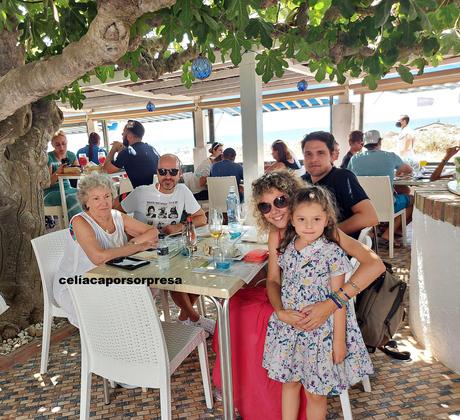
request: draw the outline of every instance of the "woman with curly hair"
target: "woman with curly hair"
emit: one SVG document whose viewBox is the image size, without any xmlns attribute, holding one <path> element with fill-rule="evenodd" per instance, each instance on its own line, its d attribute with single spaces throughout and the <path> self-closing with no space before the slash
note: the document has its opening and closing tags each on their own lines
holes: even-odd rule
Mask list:
<svg viewBox="0 0 460 420">
<path fill-rule="evenodd" d="M 269 254 L 267 287 L 246 288 L 239 291 L 230 301 L 230 324 L 234 403 L 245 420 L 264 418 L 266 420 L 282 419 L 282 388 L 280 383 L 270 379 L 262 365 L 266 332 L 269 319 L 274 311 L 279 320 L 302 330 L 309 331 L 320 327 L 338 307 L 329 299 L 306 307 L 299 311 L 284 309 L 281 297 L 281 283 L 275 274 L 278 269 L 278 250 L 283 239 L 290 221 L 289 202 L 294 193 L 302 186 L 299 179 L 289 171 L 266 172 L 252 184 L 252 197 L 255 215 L 259 229 L 268 233 L 268 244 Z M 339 230 L 337 240 L 348 255 L 357 259 L 360 265 L 350 280 L 362 291 L 385 269 L 380 259 L 368 248 Z M 213 381 L 217 387 L 221 388 L 219 357 L 217 357 L 213 375 Z M 305 393 L 301 392 L 301 407 L 298 418 L 305 418 Z M 356 295 L 357 289 L 348 285 L 345 289 L 350 296 Z M 214 337 L 213 346 L 218 354 L 217 332 Z"/>
</svg>

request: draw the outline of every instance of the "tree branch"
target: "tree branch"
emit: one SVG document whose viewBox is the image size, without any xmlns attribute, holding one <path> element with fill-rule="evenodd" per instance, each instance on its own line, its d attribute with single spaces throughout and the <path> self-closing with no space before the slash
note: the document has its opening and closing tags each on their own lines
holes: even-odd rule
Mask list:
<svg viewBox="0 0 460 420">
<path fill-rule="evenodd" d="M 176 0 L 100 0 L 98 4 L 98 13 L 90 25 L 87 32 L 79 41 L 71 43 L 63 50 L 62 54 L 54 56 L 46 60 L 42 60 L 22 65 L 11 70 L 0 78 L 0 90 L 3 94 L 0 98 L 0 121 L 11 115 L 18 109 L 63 88 L 98 66 L 115 63 L 128 51 L 129 43 L 130 27 L 139 17 L 148 12 L 154 12 L 174 4 Z"/>
</svg>

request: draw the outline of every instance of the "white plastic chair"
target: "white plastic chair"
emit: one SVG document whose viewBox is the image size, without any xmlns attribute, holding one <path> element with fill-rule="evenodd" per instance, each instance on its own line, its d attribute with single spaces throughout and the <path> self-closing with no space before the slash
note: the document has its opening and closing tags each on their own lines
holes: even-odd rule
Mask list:
<svg viewBox="0 0 460 420">
<path fill-rule="evenodd" d="M 357 176 L 358 180 L 361 185 L 370 199 L 376 210 L 379 222 L 389 222 L 389 257 L 393 259 L 394 253 L 394 219 L 399 216 L 401 216 L 401 223 L 403 242 L 404 246 L 407 246 L 406 233 L 406 211 L 403 209 L 395 214 L 394 209 L 394 202 L 392 185 L 388 176 Z"/>
<path fill-rule="evenodd" d="M 222 212 L 227 212 L 227 207 L 226 200 L 230 186 L 234 187 L 236 192 L 238 193 L 238 187 L 235 176 L 228 176 L 224 177 L 208 177 L 207 179 L 209 202 L 209 209 L 216 209 Z"/>
<path fill-rule="evenodd" d="M 108 288 L 102 285 L 70 285 L 69 288 L 76 311 L 80 327 L 81 347 L 81 384 L 80 419 L 88 419 L 90 411 L 91 373 L 93 373 L 117 382 L 132 384 L 147 388 L 160 388 L 161 420 L 171 420 L 171 412 L 170 377 L 186 357 L 198 346 L 198 351 L 207 407 L 211 409 L 213 405 L 207 353 L 204 329 L 172 323 L 160 323 L 153 298 L 147 286 L 139 285 L 113 285 Z"/>
<path fill-rule="evenodd" d="M 62 206 L 44 206 L 44 215 L 54 217 L 54 216 L 58 217 L 59 225 L 60 230 L 65 228 L 64 222 L 64 218 Z"/>
<path fill-rule="evenodd" d="M 65 244 L 70 234 L 68 228 L 41 236 L 31 240 L 32 245 L 37 261 L 41 277 L 43 293 L 44 308 L 42 341 L 42 348 L 40 368 L 40 373 L 44 375 L 47 371 L 50 343 L 51 325 L 54 317 L 60 317 L 67 318 L 66 313 L 58 306 L 53 297 L 53 282 L 55 274 L 61 259 L 64 252 Z"/>
</svg>

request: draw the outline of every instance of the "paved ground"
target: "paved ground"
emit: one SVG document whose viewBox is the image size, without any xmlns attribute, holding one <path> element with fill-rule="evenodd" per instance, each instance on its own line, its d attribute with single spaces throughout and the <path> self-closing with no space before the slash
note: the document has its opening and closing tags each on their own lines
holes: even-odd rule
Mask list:
<svg viewBox="0 0 460 420">
<path fill-rule="evenodd" d="M 399 342 L 412 353 L 412 360 L 408 362 L 395 361 L 379 351 L 372 356 L 376 373 L 371 379 L 372 393 L 364 393 L 359 386 L 352 389 L 350 395 L 354 418 L 359 419 L 367 418 L 376 419 L 396 418 L 401 419 L 439 419 L 460 420 L 460 377 L 435 360 L 417 345 L 407 326 L 403 326 L 399 335 Z M 78 334 L 74 334 L 66 340 L 52 346 L 49 373 L 41 377 L 39 373 L 39 354 L 7 371 L 0 372 L 0 419 L 26 419 L 48 417 L 75 419 L 79 412 L 80 368 L 80 348 Z M 204 400 L 197 354 L 193 353 L 172 377 L 172 396 L 173 418 L 184 419 L 222 418 L 221 404 L 217 401 L 215 409 L 208 412 Z M 130 390 L 117 388 L 113 393 L 111 405 L 105 406 L 103 402 L 102 380 L 93 376 L 91 415 L 95 419 L 113 419 L 127 417 L 150 419 L 159 417 L 159 392 L 151 390 L 143 394 L 140 389 Z M 410 249 L 402 249 L 395 252 L 396 256 L 393 260 L 397 275 L 407 281 L 410 261 Z M 341 412 L 339 398 L 330 399 L 328 419 L 341 419 Z M 212 367 L 214 363 L 214 354 L 209 350 Z"/>
</svg>

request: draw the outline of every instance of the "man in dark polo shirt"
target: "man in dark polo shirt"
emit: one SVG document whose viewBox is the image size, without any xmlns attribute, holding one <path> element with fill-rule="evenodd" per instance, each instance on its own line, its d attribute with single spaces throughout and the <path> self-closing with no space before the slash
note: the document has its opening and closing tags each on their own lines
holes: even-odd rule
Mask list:
<svg viewBox="0 0 460 420">
<path fill-rule="evenodd" d="M 339 228 L 344 232 L 355 238 L 359 236 L 360 231 L 364 228 L 378 224 L 378 220 L 377 215 L 373 206 L 354 174 L 348 170 L 334 167 L 331 162 L 331 154 L 333 153 L 335 140 L 332 134 L 324 131 L 320 131 L 307 134 L 302 141 L 301 145 L 304 156 L 304 165 L 307 173 L 301 177 L 307 182 L 326 187 L 335 199 L 338 211 Z"/>
<path fill-rule="evenodd" d="M 113 144 L 106 161 L 103 166 L 103 170 L 108 173 L 120 172 L 124 168 L 134 188 L 143 185 L 151 185 L 153 182 L 153 178 L 157 171 L 159 156 L 158 152 L 150 145 L 141 141 L 146 131 L 140 122 L 129 119 L 123 131 L 123 143 L 116 141 Z M 114 161 L 114 156 L 118 151 L 118 156 Z"/>
</svg>

